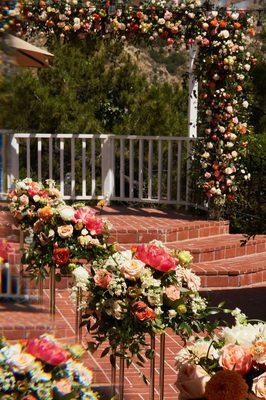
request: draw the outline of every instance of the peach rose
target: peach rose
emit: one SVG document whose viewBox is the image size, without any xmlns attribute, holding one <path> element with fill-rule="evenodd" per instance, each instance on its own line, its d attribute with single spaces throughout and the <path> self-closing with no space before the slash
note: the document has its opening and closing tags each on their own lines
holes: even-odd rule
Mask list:
<svg viewBox="0 0 266 400">
<path fill-rule="evenodd" d="M 64 239 L 67 238 L 71 237 L 73 233 L 73 226 L 71 225 L 62 225 L 64 226 L 59 226 L 57 230 L 60 237 Z"/>
<path fill-rule="evenodd" d="M 23 194 L 19 199 L 21 204 L 26 205 L 30 204 L 29 203 L 29 199 L 27 195 Z"/>
<path fill-rule="evenodd" d="M 219 362 L 220 366 L 224 369 L 233 371 L 238 372 L 242 374 L 246 374 L 250 370 L 252 363 L 252 357 L 249 348 L 233 344 L 227 344 L 222 349 L 222 353 L 220 357 Z"/>
<path fill-rule="evenodd" d="M 123 276 L 127 279 L 131 280 L 135 280 L 139 278 L 142 272 L 145 265 L 144 263 L 143 263 L 139 260 L 132 260 L 127 263 L 127 261 L 121 268 L 121 272 Z"/>
<path fill-rule="evenodd" d="M 204 397 L 206 385 L 211 378 L 207 373 L 202 367 L 198 365 L 188 364 L 183 364 L 179 370 L 177 378 L 176 386 L 180 392 L 181 398 L 182 400 L 191 399 L 196 399 Z"/>
<path fill-rule="evenodd" d="M 106 270 L 105 270 L 102 269 L 97 271 L 94 277 L 94 280 L 97 286 L 99 286 L 102 288 L 106 289 L 109 285 L 112 279 L 112 273 Z"/>
<path fill-rule="evenodd" d="M 38 215 L 40 219 L 46 222 L 47 222 L 51 219 L 53 215 L 53 211 L 51 207 L 50 206 L 46 206 L 38 210 Z"/>
<path fill-rule="evenodd" d="M 156 314 L 154 310 L 147 306 L 147 304 L 141 301 L 138 301 L 132 304 L 133 313 L 138 320 L 140 321 L 153 320 L 156 318 Z"/>
<path fill-rule="evenodd" d="M 261 375 L 257 377 L 253 380 L 252 390 L 256 396 L 260 399 L 266 399 L 266 372 Z"/>
<path fill-rule="evenodd" d="M 165 293 L 168 299 L 172 301 L 176 301 L 176 300 L 180 299 L 180 289 L 175 285 L 171 285 L 165 288 Z"/>
<path fill-rule="evenodd" d="M 66 379 L 61 379 L 56 383 L 54 387 L 58 393 L 59 392 L 62 395 L 66 395 L 70 393 L 72 388 L 71 383 Z"/>
</svg>

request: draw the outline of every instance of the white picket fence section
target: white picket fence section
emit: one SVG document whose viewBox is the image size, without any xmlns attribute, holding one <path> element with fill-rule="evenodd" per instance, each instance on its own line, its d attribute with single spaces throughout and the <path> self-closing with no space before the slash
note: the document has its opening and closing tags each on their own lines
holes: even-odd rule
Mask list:
<svg viewBox="0 0 266 400">
<path fill-rule="evenodd" d="M 189 205 L 189 184 L 190 154 L 193 142 L 198 139 L 185 137 L 149 136 L 125 135 L 121 136 L 113 135 L 29 133 L 14 133 L 9 135 L 10 139 L 8 152 L 7 183 L 8 188 L 12 187 L 13 178 L 33 177 L 39 180 L 50 178 L 55 180 L 60 185 L 60 189 L 66 200 L 87 200 L 107 198 L 116 201 L 147 203 L 159 203 Z"/>
</svg>

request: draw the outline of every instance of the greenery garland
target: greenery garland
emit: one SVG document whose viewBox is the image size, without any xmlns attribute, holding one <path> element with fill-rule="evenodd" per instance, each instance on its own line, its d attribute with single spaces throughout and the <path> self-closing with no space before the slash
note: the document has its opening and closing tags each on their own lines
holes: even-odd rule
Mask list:
<svg viewBox="0 0 266 400">
<path fill-rule="evenodd" d="M 255 33 L 253 19 L 244 11 L 231 11 L 221 8 L 211 11 L 206 3 L 202 5 L 200 0 L 188 0 L 180 4 L 175 0 L 170 2 L 150 0 L 137 5 L 114 9 L 109 1 L 55 0 L 39 1 L 25 0 L 20 4 L 21 14 L 21 22 L 16 24 L 18 34 L 27 37 L 40 35 L 52 40 L 55 35 L 63 40 L 71 40 L 74 36 L 83 39 L 92 34 L 102 38 L 118 37 L 124 40 L 135 38 L 145 39 L 151 43 L 164 41 L 168 46 L 196 45 L 199 49 L 195 72 L 200 80 L 200 116 L 199 120 L 200 134 L 203 138 L 197 146 L 193 155 L 193 161 L 196 166 L 198 185 L 204 193 L 210 204 L 217 208 L 240 200 L 241 189 L 250 176 L 243 163 L 252 130 L 247 126 L 249 99 L 247 82 L 250 69 L 255 60 L 246 49 Z"/>
</svg>

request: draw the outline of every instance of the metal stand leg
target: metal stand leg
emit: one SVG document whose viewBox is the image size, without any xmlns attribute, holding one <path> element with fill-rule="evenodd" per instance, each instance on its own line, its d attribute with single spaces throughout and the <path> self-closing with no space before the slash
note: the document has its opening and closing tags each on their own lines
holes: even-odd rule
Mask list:
<svg viewBox="0 0 266 400">
<path fill-rule="evenodd" d="M 81 325 L 82 319 L 82 312 L 80 308 L 81 307 L 82 297 L 82 291 L 79 287 L 77 292 L 76 307 L 76 311 L 75 330 L 75 336 L 76 342 L 80 343 L 82 339 L 82 329 Z"/>
<path fill-rule="evenodd" d="M 42 306 L 43 302 L 43 284 L 44 282 L 42 278 L 40 276 L 39 281 L 38 296 L 38 300 L 39 304 L 41 304 Z"/>
<path fill-rule="evenodd" d="M 53 264 L 50 269 L 50 314 L 54 320 L 55 317 L 55 313 L 56 309 L 55 304 L 55 280 L 56 268 Z"/>
<path fill-rule="evenodd" d="M 111 377 L 112 393 L 113 398 L 116 394 L 116 359 L 115 352 L 113 353 L 114 357 L 114 362 L 113 366 L 111 363 Z"/>
<path fill-rule="evenodd" d="M 154 400 L 155 381 L 155 337 L 154 333 L 152 334 L 151 335 L 151 348 L 154 352 L 154 356 L 153 357 L 150 361 L 150 396 L 150 400 Z"/>
<path fill-rule="evenodd" d="M 164 399 L 164 383 L 165 365 L 165 339 L 166 337 L 164 332 L 160 337 L 160 362 L 159 381 L 159 399 L 162 400 Z"/>
<path fill-rule="evenodd" d="M 124 382 L 125 364 L 125 360 L 122 356 L 120 359 L 119 380 L 119 400 L 124 400 Z"/>
</svg>

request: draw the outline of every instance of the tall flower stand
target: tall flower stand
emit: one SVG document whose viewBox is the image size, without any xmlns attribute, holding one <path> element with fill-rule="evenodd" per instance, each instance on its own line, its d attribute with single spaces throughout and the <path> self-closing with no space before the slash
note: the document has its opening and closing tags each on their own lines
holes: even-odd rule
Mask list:
<svg viewBox="0 0 266 400">
<path fill-rule="evenodd" d="M 54 265 L 53 264 L 50 268 L 50 291 L 49 308 L 50 314 L 53 320 L 55 319 L 56 306 L 55 297 L 56 280 L 55 275 L 56 277 L 56 266 Z"/>
</svg>

